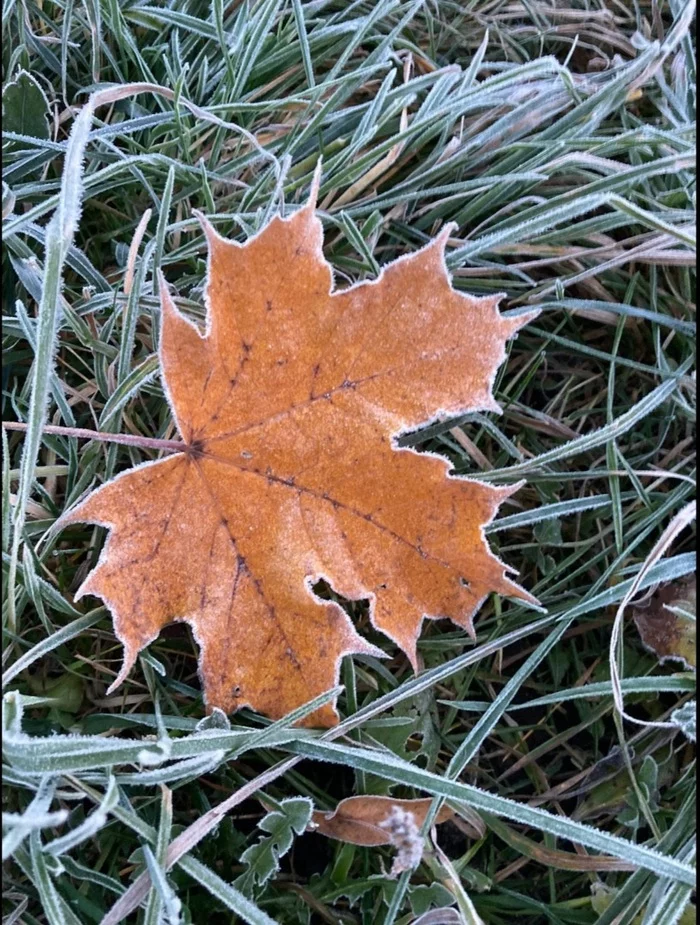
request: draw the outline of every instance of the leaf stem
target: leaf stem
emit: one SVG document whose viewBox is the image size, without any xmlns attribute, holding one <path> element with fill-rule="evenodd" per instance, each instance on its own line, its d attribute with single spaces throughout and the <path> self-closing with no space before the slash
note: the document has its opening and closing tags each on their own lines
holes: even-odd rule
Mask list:
<svg viewBox="0 0 700 925">
<path fill-rule="evenodd" d="M 168 440 L 131 435 L 114 434 L 86 429 L 53 425 L 45 425 L 42 429 L 44 433 L 62 436 L 76 437 L 81 439 L 96 440 L 140 447 L 146 449 L 158 449 L 170 452 L 182 452 L 187 448 L 187 444 L 180 440 Z M 20 422 L 1 422 L 4 429 L 27 432 L 27 424 Z"/>
</svg>

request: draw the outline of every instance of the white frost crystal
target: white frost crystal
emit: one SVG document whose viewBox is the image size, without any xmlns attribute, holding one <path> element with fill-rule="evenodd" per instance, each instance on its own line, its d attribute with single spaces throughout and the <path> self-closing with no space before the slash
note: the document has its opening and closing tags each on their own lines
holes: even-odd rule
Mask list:
<svg viewBox="0 0 700 925">
<path fill-rule="evenodd" d="M 378 825 L 388 831 L 391 843 L 397 850 L 389 876 L 394 878 L 404 871 L 417 867 L 421 861 L 423 850 L 423 841 L 413 813 L 405 810 L 398 805 L 394 805 L 386 819 Z"/>
</svg>

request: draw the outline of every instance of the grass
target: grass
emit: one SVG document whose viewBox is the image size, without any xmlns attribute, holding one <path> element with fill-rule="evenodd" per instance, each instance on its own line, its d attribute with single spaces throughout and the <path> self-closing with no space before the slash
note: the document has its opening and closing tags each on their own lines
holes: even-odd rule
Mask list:
<svg viewBox="0 0 700 925">
<path fill-rule="evenodd" d="M 625 599 L 695 572 L 688 505 L 694 496 L 694 43 L 692 4 L 451 2 L 289 2 L 132 4 L 4 2 L 3 419 L 28 422 L 26 434 L 3 430 L 4 829 L 4 922 L 99 923 L 138 878 L 141 922 L 409 924 L 431 907 L 454 906 L 463 922 L 569 925 L 690 922 L 694 828 L 694 672 L 660 660 L 642 645 Z M 205 244 L 192 210 L 204 210 L 221 232 L 243 240 L 286 204 L 304 200 L 319 153 L 325 161 L 320 197 L 329 258 L 341 283 L 373 278 L 382 263 L 419 247 L 448 220 L 459 224 L 447 256 L 456 287 L 477 294 L 505 292 L 507 311 L 543 310 L 512 344 L 495 386 L 503 415 L 474 414 L 432 425 L 403 440 L 449 457 L 458 473 L 501 483 L 525 481 L 488 532 L 491 544 L 543 604 L 544 616 L 498 598 L 481 608 L 475 644 L 446 620 L 426 625 L 418 650 L 425 669 L 415 678 L 405 658 L 384 639 L 391 662 L 360 658 L 343 664 L 340 728 L 310 735 L 251 713 L 204 718 L 194 642 L 182 625 L 169 628 L 149 647 L 121 689 L 105 697 L 122 657 L 106 610 L 94 597 L 73 604 L 73 593 L 100 553 L 103 530 L 53 527 L 58 516 L 90 488 L 158 451 L 50 434 L 46 424 L 165 439 L 176 437 L 157 371 L 158 270 L 162 270 L 189 316 L 201 321 Z M 444 798 L 459 812 L 415 871 L 387 880 L 391 850 L 359 848 L 300 831 L 311 803 L 324 810 L 359 792 Z M 257 824 L 273 809 L 288 820 L 288 852 Z"/>
</svg>

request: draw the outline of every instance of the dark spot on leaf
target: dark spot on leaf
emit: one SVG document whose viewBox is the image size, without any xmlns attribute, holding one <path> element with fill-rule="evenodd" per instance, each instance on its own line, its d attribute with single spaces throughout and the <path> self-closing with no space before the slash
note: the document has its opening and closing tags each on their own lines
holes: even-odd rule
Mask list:
<svg viewBox="0 0 700 925">
<path fill-rule="evenodd" d="M 204 452 L 204 442 L 200 439 L 195 439 L 187 446 L 185 451 L 188 456 L 194 459 L 201 458 Z"/>
</svg>

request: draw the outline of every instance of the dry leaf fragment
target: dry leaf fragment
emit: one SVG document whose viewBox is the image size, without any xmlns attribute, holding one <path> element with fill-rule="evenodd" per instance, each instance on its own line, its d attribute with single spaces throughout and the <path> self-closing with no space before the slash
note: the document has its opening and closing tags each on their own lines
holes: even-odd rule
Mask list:
<svg viewBox="0 0 700 925">
<path fill-rule="evenodd" d="M 696 600 L 696 575 L 667 583 L 659 588 L 650 599 L 643 604 L 637 604 L 633 611 L 634 619 L 644 645 L 656 655 L 662 665 L 666 660 L 680 661 L 688 668 L 696 669 L 696 626 L 695 622 Z"/>
<path fill-rule="evenodd" d="M 449 617 L 473 636 L 472 617 L 489 592 L 535 601 L 505 574 L 508 569 L 488 548 L 482 530 L 513 490 L 450 476 L 447 459 L 396 447 L 396 436 L 442 414 L 498 409 L 490 390 L 508 338 L 537 314 L 503 318 L 496 309 L 500 296 L 474 298 L 453 291 L 442 253 L 451 225 L 423 249 L 386 266 L 378 279 L 334 292 L 331 266 L 324 260 L 322 224 L 315 213 L 318 171 L 310 201 L 289 218 L 277 217 L 243 245 L 224 239 L 201 217 L 208 243 L 207 328 L 203 334 L 179 313 L 163 282 L 160 360 L 166 391 L 184 446 L 183 452 L 129 470 L 102 486 L 63 518 L 63 523 L 93 522 L 111 530 L 99 562 L 77 593 L 101 596 L 113 615 L 116 634 L 124 646 L 124 666 L 110 690 L 122 683 L 140 651 L 171 621 L 189 621 L 200 648 L 200 671 L 208 704 L 230 712 L 245 705 L 276 718 L 335 686 L 342 657 L 353 653 L 384 654 L 359 635 L 341 606 L 315 597 L 311 586 L 322 577 L 346 599 L 369 599 L 372 624 L 398 644 L 416 667 L 416 644 L 423 618 Z M 333 704 L 309 716 L 307 725 L 333 725 L 339 720 Z"/>
<path fill-rule="evenodd" d="M 391 797 L 369 795 L 352 797 L 342 800 L 333 812 L 329 813 L 317 810 L 312 813 L 312 822 L 313 830 L 330 838 L 366 847 L 373 847 L 392 844 L 392 839 L 388 823 L 395 809 L 411 814 L 418 829 L 422 826 L 432 802 L 432 798 L 414 799 L 395 799 Z M 449 820 L 455 813 L 448 807 L 443 805 L 436 818 L 436 825 Z"/>
</svg>

